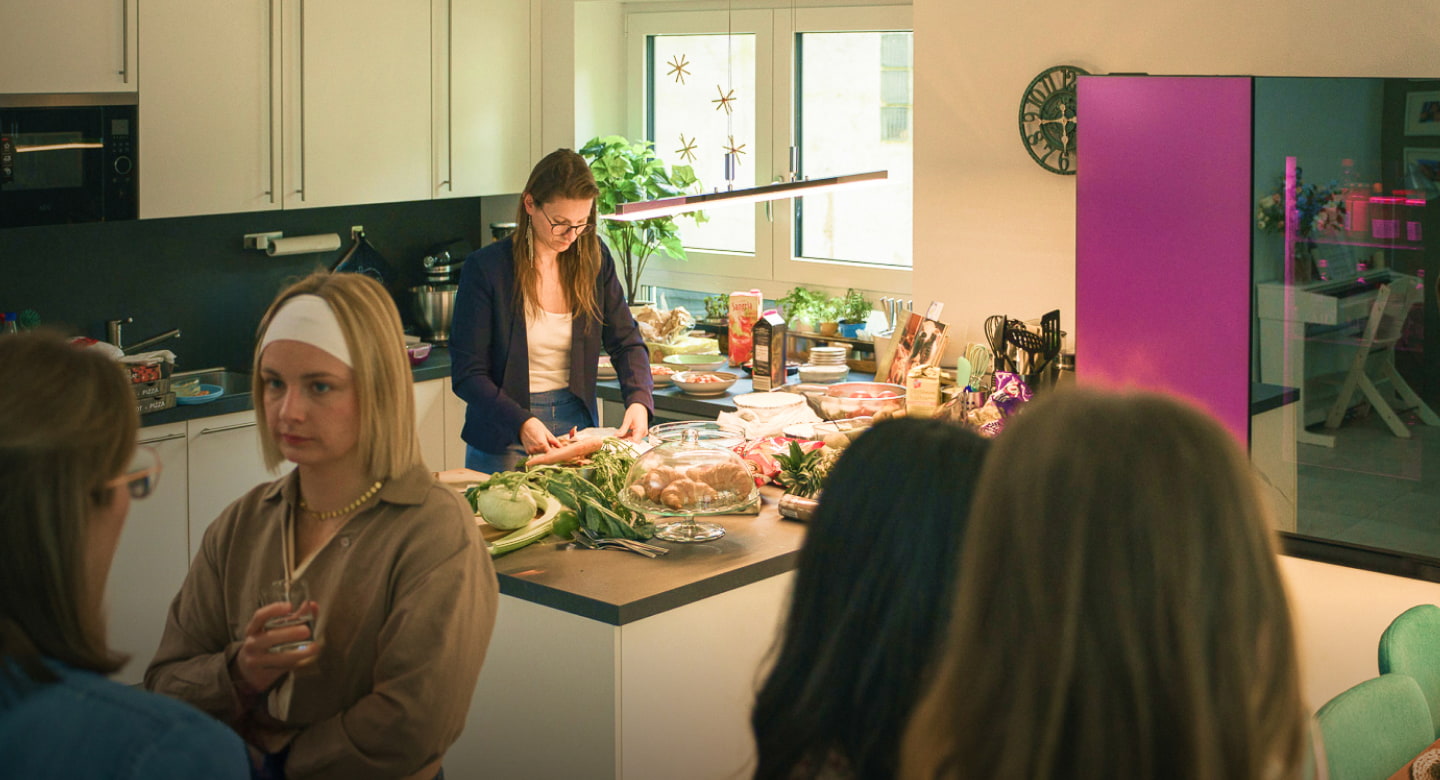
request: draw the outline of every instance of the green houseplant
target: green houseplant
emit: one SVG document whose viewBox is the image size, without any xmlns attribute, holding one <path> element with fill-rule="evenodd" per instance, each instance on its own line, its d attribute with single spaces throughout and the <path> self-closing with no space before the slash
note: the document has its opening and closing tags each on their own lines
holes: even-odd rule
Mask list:
<svg viewBox="0 0 1440 780">
<path fill-rule="evenodd" d="M 678 196 L 699 190 L 699 183 L 690 165 L 668 166 L 655 155 L 653 141 L 632 141 L 622 136 L 612 135 L 593 138 L 579 150 L 589 164 L 599 189 L 597 212 L 602 215 L 614 213 L 619 204 Z M 665 216 L 635 221 L 601 220 L 600 231 L 614 254 L 630 304 L 637 304 L 636 295 L 646 263 L 658 252 L 675 259 L 686 259 L 675 216 Z M 697 223 L 707 220 L 699 211 L 681 215 L 695 219 Z"/>
<path fill-rule="evenodd" d="M 855 288 L 848 288 L 845 296 L 836 299 L 840 328 L 843 334 L 848 337 L 854 338 L 867 321 L 873 309 L 873 303 Z"/>
<path fill-rule="evenodd" d="M 776 302 L 793 330 L 808 331 L 818 326 L 820 315 L 827 313 L 829 297 L 825 293 L 802 286 L 795 286 Z"/>
</svg>

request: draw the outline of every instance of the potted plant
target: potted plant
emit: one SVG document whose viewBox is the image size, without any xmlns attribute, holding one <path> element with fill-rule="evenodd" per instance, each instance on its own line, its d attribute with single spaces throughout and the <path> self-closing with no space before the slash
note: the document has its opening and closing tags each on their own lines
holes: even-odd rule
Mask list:
<svg viewBox="0 0 1440 780">
<path fill-rule="evenodd" d="M 813 313 L 819 334 L 826 336 L 833 336 L 837 335 L 839 328 L 838 322 L 840 314 L 839 298 L 827 297 L 813 306 Z"/>
<path fill-rule="evenodd" d="M 680 165 L 669 167 L 655 155 L 653 141 L 631 141 L 621 135 L 592 138 L 579 152 L 588 161 L 598 187 L 597 212 L 602 215 L 614 213 L 619 204 L 679 196 L 700 189 L 692 166 Z M 636 295 L 646 263 L 657 252 L 681 261 L 686 258 L 675 216 L 662 216 L 638 221 L 601 220 L 600 232 L 610 247 L 619 268 L 629 304 L 637 305 Z M 680 215 L 692 218 L 698 223 L 707 221 L 703 213 L 698 211 Z"/>
<path fill-rule="evenodd" d="M 855 288 L 848 288 L 844 297 L 835 299 L 838 312 L 840 335 L 850 338 L 856 338 L 859 332 L 865 325 L 873 309 L 873 303 Z"/>
<path fill-rule="evenodd" d="M 828 297 L 825 293 L 797 285 L 784 296 L 777 300 L 777 305 L 781 310 L 787 321 L 791 330 L 798 332 L 813 331 L 819 322 L 818 316 L 824 304 L 828 303 Z"/>
</svg>

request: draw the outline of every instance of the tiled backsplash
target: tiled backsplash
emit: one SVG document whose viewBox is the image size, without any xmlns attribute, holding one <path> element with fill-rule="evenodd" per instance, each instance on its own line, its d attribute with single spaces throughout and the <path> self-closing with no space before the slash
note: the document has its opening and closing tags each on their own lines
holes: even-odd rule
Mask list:
<svg viewBox="0 0 1440 780">
<path fill-rule="evenodd" d="M 255 329 L 266 306 L 286 283 L 317 268 L 334 264 L 350 246 L 350 226 L 363 224 L 368 240 L 392 266 L 388 282 L 408 327 L 412 323 L 405 289 L 420 282 L 420 259 L 432 245 L 463 236 L 475 249 L 490 241 L 489 222 L 514 220 L 515 196 L 444 200 L 0 230 L 0 311 L 36 310 L 44 323 L 72 334 L 104 339 L 106 320 L 133 317 L 123 340 L 132 343 L 172 328 L 181 328 L 182 338 L 156 346 L 172 349 L 183 369 L 220 365 L 242 369 L 249 365 Z M 281 230 L 288 236 L 338 232 L 343 246 L 335 252 L 277 257 L 243 247 L 243 234 Z"/>
</svg>

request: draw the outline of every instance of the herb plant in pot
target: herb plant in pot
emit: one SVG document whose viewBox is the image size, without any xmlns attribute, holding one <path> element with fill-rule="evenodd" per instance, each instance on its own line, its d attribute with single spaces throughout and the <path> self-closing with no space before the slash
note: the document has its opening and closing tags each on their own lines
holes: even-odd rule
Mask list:
<svg viewBox="0 0 1440 780">
<path fill-rule="evenodd" d="M 579 152 L 588 161 L 598 187 L 597 212 L 602 215 L 614 213 L 620 204 L 672 197 L 698 191 L 699 183 L 690 165 L 668 166 L 655 155 L 653 141 L 630 141 L 621 135 L 592 138 Z M 630 304 L 637 305 L 637 293 L 646 264 L 657 252 L 678 260 L 686 259 L 675 215 L 635 221 L 600 220 L 600 231 L 612 251 Z M 703 211 L 678 215 L 693 218 L 698 223 L 707 221 Z"/>
<path fill-rule="evenodd" d="M 818 315 L 823 304 L 828 301 L 828 296 L 824 293 L 801 286 L 795 286 L 784 296 L 777 300 L 777 304 L 787 321 L 789 328 L 792 332 L 814 332 L 818 324 Z"/>
<path fill-rule="evenodd" d="M 844 297 L 836 299 L 839 321 L 838 325 L 841 335 L 848 338 L 856 338 L 865 325 L 873 309 L 873 303 L 854 288 L 850 288 Z"/>
</svg>

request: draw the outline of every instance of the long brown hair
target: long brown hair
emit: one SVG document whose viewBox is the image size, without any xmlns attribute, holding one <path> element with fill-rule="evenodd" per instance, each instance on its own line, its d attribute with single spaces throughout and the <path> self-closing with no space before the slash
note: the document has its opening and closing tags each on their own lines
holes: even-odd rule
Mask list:
<svg viewBox="0 0 1440 780">
<path fill-rule="evenodd" d="M 602 258 L 597 226 L 597 211 L 594 202 L 599 193 L 593 174 L 582 156 L 567 148 L 561 148 L 544 157 L 532 170 L 518 206 L 512 253 L 516 277 L 515 306 L 530 312 L 538 305 L 539 276 L 533 260 L 532 224 L 524 202 L 524 195 L 529 194 L 537 207 L 558 198 L 593 201 L 588 219 L 592 227 L 574 241 L 558 258 L 562 288 L 571 312 L 598 324 L 602 317 L 596 294 L 596 282 Z"/>
<path fill-rule="evenodd" d="M 358 444 L 362 462 L 371 478 L 393 478 L 423 462 L 415 426 L 413 379 L 405 352 L 402 325 L 394 302 L 380 283 L 363 274 L 318 271 L 287 287 L 276 297 L 263 317 L 257 333 L 257 344 L 261 342 L 274 315 L 288 299 L 308 293 L 323 298 L 335 315 L 349 348 L 360 418 Z M 266 467 L 274 471 L 283 459 L 268 426 L 265 410 L 265 379 L 261 372 L 261 352 L 257 349 L 253 359 L 252 395 L 257 413 L 257 430 Z"/>
<path fill-rule="evenodd" d="M 38 664 L 39 656 L 58 660 L 70 666 L 107 674 L 119 669 L 125 658 L 108 650 L 101 604 L 96 602 L 103 585 L 92 582 L 84 560 L 93 513 L 115 498 L 108 482 L 121 474 L 135 448 L 138 425 L 134 396 L 118 364 L 94 351 L 78 349 L 51 332 L 0 336 L 0 364 L 7 368 L 7 380 L 0 384 L 0 675 L 9 660 L 18 663 L 32 679 L 45 680 L 51 676 Z"/>
<path fill-rule="evenodd" d="M 1306 716 L 1300 695 L 1294 636 L 1271 531 L 1248 462 L 1228 433 L 1215 420 L 1175 400 L 1154 394 L 1106 394 L 1084 389 L 1058 393 L 1035 404 L 1001 434 L 984 467 L 962 558 L 952 622 L 932 687 L 913 715 L 902 750 L 905 778 L 1087 777 L 1253 780 L 1297 777 L 1303 761 Z"/>
</svg>

